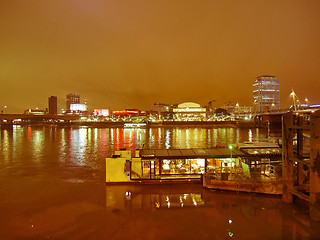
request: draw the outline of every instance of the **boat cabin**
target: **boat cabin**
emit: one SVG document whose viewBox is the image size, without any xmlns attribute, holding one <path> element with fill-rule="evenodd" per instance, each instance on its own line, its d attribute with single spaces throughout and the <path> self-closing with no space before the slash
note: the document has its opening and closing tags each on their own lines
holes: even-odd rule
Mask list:
<svg viewBox="0 0 320 240">
<path fill-rule="evenodd" d="M 241 158 L 246 157 L 247 153 L 239 149 L 217 148 L 203 149 L 205 148 L 194 148 L 190 149 L 142 149 L 135 152 L 134 157 L 131 156 L 131 151 L 123 150 L 119 151 L 115 151 L 115 155 L 111 158 L 106 159 L 106 183 L 119 182 L 152 181 L 172 180 L 187 181 L 201 181 L 203 175 L 211 169 L 214 168 L 218 168 L 223 172 L 228 172 L 228 170 L 241 163 Z"/>
</svg>

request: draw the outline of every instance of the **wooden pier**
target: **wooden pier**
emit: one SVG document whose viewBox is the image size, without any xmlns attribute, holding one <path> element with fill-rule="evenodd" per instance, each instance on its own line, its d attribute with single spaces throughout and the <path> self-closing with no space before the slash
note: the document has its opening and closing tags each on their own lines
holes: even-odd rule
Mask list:
<svg viewBox="0 0 320 240">
<path fill-rule="evenodd" d="M 294 195 L 309 202 L 309 211 L 311 219 L 315 221 L 320 221 L 320 111 L 317 111 L 311 115 L 309 125 L 304 125 L 303 117 L 292 113 L 288 113 L 283 116 L 283 128 L 282 167 L 283 191 L 282 199 L 285 203 L 293 203 L 293 195 Z M 306 141 L 303 136 L 304 131 L 310 131 L 310 148 L 309 152 L 304 152 Z M 297 140 L 295 145 L 294 142 L 295 134 Z"/>
</svg>

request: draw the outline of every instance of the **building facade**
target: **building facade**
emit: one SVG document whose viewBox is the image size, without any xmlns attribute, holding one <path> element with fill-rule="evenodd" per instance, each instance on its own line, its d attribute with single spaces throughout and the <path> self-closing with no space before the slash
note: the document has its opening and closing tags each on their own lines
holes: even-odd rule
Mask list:
<svg viewBox="0 0 320 240">
<path fill-rule="evenodd" d="M 71 104 L 80 104 L 80 95 L 76 94 L 68 94 L 66 97 L 67 101 L 66 99 L 66 104 L 67 112 L 70 112 L 71 108 Z"/>
<path fill-rule="evenodd" d="M 174 118 L 175 120 L 180 121 L 199 121 L 206 120 L 206 108 L 201 107 L 200 104 L 195 103 L 191 102 L 186 102 L 178 105 L 177 108 L 173 108 Z"/>
<path fill-rule="evenodd" d="M 227 113 L 233 114 L 235 110 L 235 103 L 231 102 L 226 102 L 228 103 L 225 103 L 223 108 L 227 110 L 229 112 Z"/>
<path fill-rule="evenodd" d="M 152 106 L 152 111 L 158 112 L 159 113 L 166 112 L 170 111 L 171 107 L 170 104 L 156 103 L 155 102 Z"/>
<path fill-rule="evenodd" d="M 280 87 L 279 82 L 275 76 L 262 75 L 264 76 L 262 76 L 257 77 L 253 84 L 253 97 L 254 111 L 257 112 L 262 112 L 278 110 L 280 109 Z"/>
<path fill-rule="evenodd" d="M 49 114 L 55 115 L 58 114 L 57 102 L 57 98 L 56 96 L 53 96 L 49 97 L 48 103 L 49 107 Z"/>
</svg>

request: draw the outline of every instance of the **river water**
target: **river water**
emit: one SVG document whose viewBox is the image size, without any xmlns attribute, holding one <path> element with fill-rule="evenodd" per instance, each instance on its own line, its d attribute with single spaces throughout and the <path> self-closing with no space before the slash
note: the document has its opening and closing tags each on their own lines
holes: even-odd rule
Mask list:
<svg viewBox="0 0 320 240">
<path fill-rule="evenodd" d="M 203 189 L 200 184 L 156 185 L 105 185 L 105 158 L 111 155 L 113 151 L 123 148 L 133 150 L 139 148 L 207 148 L 247 141 L 264 141 L 268 138 L 275 142 L 281 135 L 281 129 L 273 129 L 269 132 L 263 129 L 217 128 L 157 128 L 143 129 L 97 128 L 80 127 L 74 128 L 36 125 L 32 126 L 15 126 L 11 129 L 0 129 L 0 239 L 317 239 L 319 229 L 317 224 L 308 219 L 308 208 L 302 203 L 291 205 L 283 204 L 280 197 L 262 195 L 215 191 Z"/>
</svg>

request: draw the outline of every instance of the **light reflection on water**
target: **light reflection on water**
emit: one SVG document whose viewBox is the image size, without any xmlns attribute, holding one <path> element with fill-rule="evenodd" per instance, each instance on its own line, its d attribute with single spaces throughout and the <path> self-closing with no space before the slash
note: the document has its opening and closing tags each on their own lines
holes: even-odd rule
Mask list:
<svg viewBox="0 0 320 240">
<path fill-rule="evenodd" d="M 178 236 L 181 239 L 229 239 L 229 237 L 236 239 L 306 239 L 313 238 L 305 230 L 306 226 L 315 231 L 314 235 L 316 238 L 317 224 L 303 225 L 304 218 L 293 214 L 298 212 L 303 213 L 303 207 L 295 209 L 291 206 L 282 203 L 281 197 L 268 196 L 256 194 L 226 192 L 220 191 L 214 191 L 202 188 L 200 184 L 156 185 L 134 185 L 106 185 L 106 209 L 108 213 L 117 213 L 120 217 L 122 214 L 129 213 L 135 217 L 130 219 L 132 225 L 136 225 L 135 231 L 139 231 L 139 222 L 144 221 L 144 230 L 140 232 L 145 236 L 149 236 L 154 230 L 158 235 L 159 239 L 173 239 Z M 133 234 L 129 228 L 127 234 Z M 156 230 L 151 226 L 157 226 Z"/>
<path fill-rule="evenodd" d="M 262 196 L 215 192 L 203 189 L 200 185 L 176 186 L 129 186 L 130 189 L 120 186 L 105 186 L 105 158 L 122 147 L 131 150 L 139 148 L 206 148 L 253 140 L 266 140 L 267 131 L 259 129 L 215 128 L 160 128 L 140 129 L 72 127 L 63 128 L 50 126 L 15 126 L 10 130 L 0 129 L 0 239 L 124 239 L 130 234 L 131 239 L 180 239 L 181 235 L 186 239 L 211 239 L 215 235 L 217 240 L 229 237 L 247 239 L 269 239 L 286 238 L 287 234 L 293 234 L 292 229 L 298 228 L 292 220 L 292 214 L 296 209 L 288 208 L 288 213 L 283 213 L 282 203 L 280 199 Z M 272 139 L 277 139 L 282 133 L 278 130 L 270 133 Z M 304 234 L 293 232 L 298 236 L 310 237 L 310 232 L 306 230 Z M 267 226 L 275 227 L 273 231 L 264 236 L 263 231 L 268 232 Z M 228 220 L 232 220 L 231 226 Z"/>
</svg>

